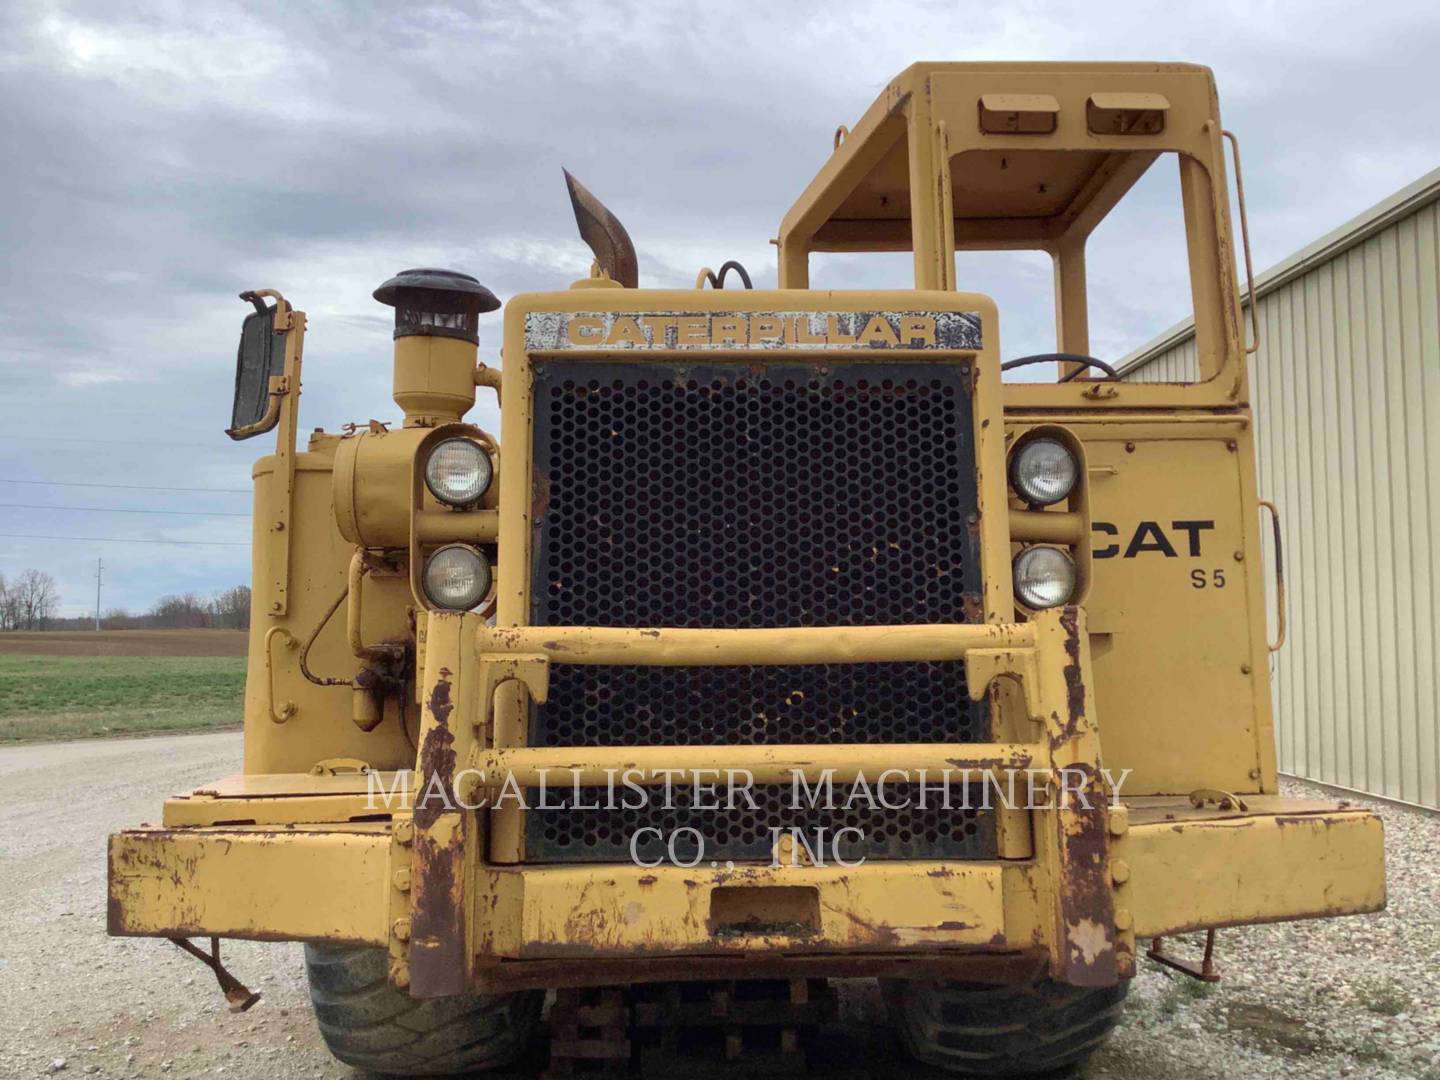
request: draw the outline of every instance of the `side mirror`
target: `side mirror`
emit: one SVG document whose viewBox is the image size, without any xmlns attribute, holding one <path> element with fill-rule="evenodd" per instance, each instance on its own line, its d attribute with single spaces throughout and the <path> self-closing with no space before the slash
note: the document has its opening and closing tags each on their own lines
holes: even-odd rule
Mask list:
<svg viewBox="0 0 1440 1080">
<path fill-rule="evenodd" d="M 277 297 L 277 305 L 267 305 L 260 294 L 246 291 L 240 298 L 253 304 L 256 310 L 244 320 L 237 356 L 235 385 L 231 425 L 225 433 L 235 440 L 243 440 L 272 430 L 280 419 L 280 399 L 284 392 L 285 361 L 288 330 L 277 330 L 277 309 L 284 307 L 285 302 Z"/>
</svg>

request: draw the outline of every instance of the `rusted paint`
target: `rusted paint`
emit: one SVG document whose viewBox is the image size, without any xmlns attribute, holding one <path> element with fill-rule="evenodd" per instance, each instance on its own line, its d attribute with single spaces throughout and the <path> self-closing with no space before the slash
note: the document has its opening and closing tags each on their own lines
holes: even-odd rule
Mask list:
<svg viewBox="0 0 1440 1080">
<path fill-rule="evenodd" d="M 129 926 L 124 906 L 116 893 L 114 874 L 112 868 L 107 891 L 107 934 L 111 936 L 124 936 L 130 933 Z"/>
<path fill-rule="evenodd" d="M 1109 878 L 1108 833 L 1104 818 L 1104 795 L 1100 784 L 1092 780 L 1083 791 L 1092 808 L 1077 807 L 1056 813 L 1061 814 L 1061 847 L 1058 884 L 1061 920 L 1061 955 L 1057 958 L 1064 972 L 1063 981 L 1076 986 L 1112 986 L 1118 977 L 1115 952 L 1114 899 Z"/>
<path fill-rule="evenodd" d="M 413 846 L 409 960 L 412 996 L 419 998 L 440 997 L 463 993 L 467 985 L 463 884 L 467 816 L 446 807 L 453 790 L 456 756 L 450 722 L 454 709 L 450 670 L 442 668 L 426 702 L 432 722 L 424 726 L 423 740 L 418 757 L 419 793 L 413 811 L 414 833 Z"/>
<path fill-rule="evenodd" d="M 1058 616 L 1065 633 L 1065 647 L 1067 662 L 1063 670 L 1063 677 L 1065 682 L 1067 710 L 1057 730 L 1052 731 L 1050 739 L 1052 750 L 1077 736 L 1081 725 L 1086 722 L 1085 711 L 1085 689 L 1080 660 L 1080 647 L 1077 608 L 1066 606 Z"/>
<path fill-rule="evenodd" d="M 532 497 L 531 516 L 533 521 L 537 521 L 543 518 L 548 509 L 552 494 L 551 480 L 537 466 L 532 473 Z"/>
<path fill-rule="evenodd" d="M 1093 739 L 1083 738 L 1091 727 L 1086 712 L 1086 690 L 1082 667 L 1078 610 L 1068 606 L 1060 615 L 1067 661 L 1063 669 L 1066 713 L 1051 732 L 1052 751 L 1069 750 L 1067 770 L 1085 777 L 1067 805 L 1052 811 L 1057 817 L 1059 849 L 1057 871 L 1059 921 L 1054 962 L 1059 980 L 1074 986 L 1111 986 L 1119 979 L 1114 919 L 1115 903 L 1110 879 L 1107 799 L 1096 761 L 1083 760 L 1086 749 L 1095 750 Z"/>
</svg>

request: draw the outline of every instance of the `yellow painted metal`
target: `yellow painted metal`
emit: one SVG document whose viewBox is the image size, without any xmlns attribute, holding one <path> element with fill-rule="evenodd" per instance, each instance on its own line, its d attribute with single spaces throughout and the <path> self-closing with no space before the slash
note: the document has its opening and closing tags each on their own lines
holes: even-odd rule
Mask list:
<svg viewBox="0 0 1440 1080">
<path fill-rule="evenodd" d="M 410 482 L 412 465 L 419 445 L 430 434 L 430 428 L 406 428 L 389 431 L 361 431 L 340 440 L 335 454 L 334 502 L 337 525 L 342 536 L 351 543 L 373 548 L 405 548 L 410 540 Z M 401 342 L 420 339 L 404 338 Z"/>
<path fill-rule="evenodd" d="M 1042 867 L 1030 862 L 871 862 L 859 866 L 743 865 L 733 868 L 625 865 L 479 868 L 471 901 L 476 959 L 591 958 L 780 950 L 792 954 L 857 951 L 1019 949 L 1045 945 L 1047 931 Z M 397 908 L 394 881 L 410 847 L 409 819 L 399 817 L 403 829 L 375 824 L 130 830 L 111 838 L 110 928 L 113 933 L 329 940 L 385 945 Z M 1245 815 L 1194 809 L 1183 799 L 1137 799 L 1122 808 L 1129 823 L 1114 842 L 1113 857 L 1126 863 L 1129 877 L 1118 891 L 1137 937 L 1148 937 L 1219 925 L 1333 916 L 1379 910 L 1385 901 L 1380 821 L 1371 814 L 1330 804 L 1257 796 Z M 755 888 L 760 903 L 773 885 L 816 889 L 816 926 L 718 933 L 712 915 L 716 889 Z M 293 779 L 280 778 L 276 788 L 293 791 Z"/>
<path fill-rule="evenodd" d="M 478 647 L 484 653 L 542 653 L 555 662 L 600 665 L 643 663 L 664 666 L 849 663 L 963 659 L 972 649 L 1026 648 L 1034 643 L 1034 630 L 1029 624 L 967 624 L 742 629 L 547 627 L 477 628 Z"/>
<path fill-rule="evenodd" d="M 484 509 L 467 512 L 422 509 L 416 513 L 414 526 L 416 535 L 424 544 L 441 544 L 451 542 L 465 542 L 483 544 L 495 543 L 498 533 L 498 511 Z"/>
<path fill-rule="evenodd" d="M 795 953 L 834 951 L 891 951 L 914 948 L 1012 948 L 1042 940 L 1031 903 L 1027 912 L 1016 894 L 1029 895 L 1030 867 L 983 863 L 914 862 L 905 864 L 873 863 L 860 866 L 742 866 L 731 870 L 667 866 L 571 866 L 489 870 L 482 874 L 481 889 L 496 900 L 478 938 L 482 955 L 508 959 L 634 957 L 682 953 L 730 954 L 777 950 Z M 750 890 L 758 907 L 775 888 L 814 890 L 810 918 L 755 920 L 757 930 L 726 924 L 714 916 L 718 890 Z M 1017 918 L 1007 926 L 1007 908 L 1014 906 Z"/>
<path fill-rule="evenodd" d="M 1149 937 L 1208 927 L 1330 916 L 1382 910 L 1386 902 L 1382 823 L 1373 813 L 1334 807 L 1291 814 L 1278 807 L 1270 813 L 1196 820 L 1163 820 L 1164 813 L 1141 816 L 1133 809 L 1129 831 L 1115 844 L 1116 855 L 1131 867 L 1127 901 L 1135 916 L 1135 934 Z"/>
<path fill-rule="evenodd" d="M 477 347 L 473 343 L 453 337 L 421 335 L 399 337 L 394 341 L 393 398 L 405 413 L 405 427 L 429 427 L 457 421 L 474 405 L 477 363 Z"/>
<path fill-rule="evenodd" d="M 295 455 L 295 470 L 287 610 L 283 616 L 251 620 L 245 700 L 244 770 L 258 774 L 304 772 L 321 759 L 340 757 L 360 758 L 379 770 L 414 766 L 414 740 L 419 708 L 411 703 L 402 718 L 397 702 L 388 703 L 384 721 L 370 733 L 361 732 L 351 721 L 351 692 L 348 685 L 315 685 L 300 672 L 301 645 L 313 638 L 306 662 L 316 676 L 349 681 L 363 665 L 348 646 L 345 611 L 338 610 L 326 621 L 327 612 L 346 594 L 348 569 L 355 549 L 338 531 L 332 506 L 332 473 L 339 437 L 317 433 L 311 437 L 309 450 Z M 271 455 L 256 462 L 254 516 L 252 525 L 254 609 L 263 613 L 273 602 L 271 560 L 277 556 L 278 538 L 267 525 L 285 499 L 280 463 Z M 409 615 L 410 591 L 405 579 L 371 574 L 366 578 L 362 636 L 367 643 L 406 641 L 411 635 Z M 278 710 L 287 702 L 294 706 L 283 724 L 273 723 L 271 708 Z M 287 634 L 297 647 L 282 647 Z"/>
<path fill-rule="evenodd" d="M 162 823 L 168 828 L 225 825 L 283 825 L 305 823 L 343 823 L 377 818 L 404 807 L 413 796 L 407 774 L 392 771 L 369 773 L 341 773 L 243 774 L 216 781 L 187 794 L 165 800 Z M 405 796 L 387 800 L 386 793 L 406 792 Z"/>
<path fill-rule="evenodd" d="M 778 233 L 781 287 L 807 289 L 810 251 L 913 251 L 916 289 L 952 288 L 953 251 L 1028 248 L 1048 252 L 1056 264 L 1058 341 L 1064 350 L 1088 353 L 1084 259 L 1084 240 L 1161 152 L 1179 157 L 1192 283 L 1207 381 L 1191 387 L 1107 387 L 1102 400 L 1084 377 L 1067 384 L 1016 384 L 1006 387 L 1006 405 L 1021 408 L 1235 406 L 1247 397 L 1218 101 L 1210 69 L 1193 65 L 1140 63 L 919 63 L 898 75 L 857 123 L 782 220 Z M 1168 105 L 1161 131 L 1092 132 L 1088 118 L 1095 95 L 1159 95 Z M 1054 129 L 988 131 L 975 120 L 991 95 L 1043 96 L 1055 101 Z M 972 188 L 965 182 L 984 162 L 1002 167 L 1009 179 L 996 188 Z"/>
<path fill-rule="evenodd" d="M 1088 544 L 1087 522 L 1082 515 L 1066 511 L 1050 512 L 1010 509 L 1010 536 L 1015 540 L 1073 545 Z"/>
<path fill-rule="evenodd" d="M 561 747 L 496 749 L 479 753 L 472 762 L 474 786 L 509 780 L 523 788 L 545 780 L 552 786 L 602 786 L 623 778 L 639 785 L 656 786 L 699 775 L 702 782 L 723 781 L 729 777 L 760 784 L 788 783 L 794 776 L 813 781 L 827 774 L 836 782 L 853 782 L 859 777 L 900 783 L 907 769 L 916 780 L 923 775 L 935 784 L 951 778 L 956 784 L 967 778 L 976 783 L 1008 770 L 1025 771 L 1045 760 L 1047 747 L 1023 743 L 943 744 L 912 743 L 851 745 L 775 744 L 760 746 L 611 747 L 578 749 Z"/>
<path fill-rule="evenodd" d="M 1089 486 L 1092 518 L 1102 530 L 1093 533 L 1091 590 L 1087 600 L 1107 760 L 1133 770 L 1125 789 L 1135 795 L 1181 793 L 1207 785 L 1239 792 L 1275 791 L 1273 736 L 1267 674 L 1262 565 L 1249 425 L 1226 418 L 1175 424 L 1159 417 L 1068 416 L 1065 422 L 1085 443 L 1093 472 Z M 1012 428 L 1023 431 L 1024 420 L 1016 415 Z"/>
<path fill-rule="evenodd" d="M 387 824 L 296 826 L 280 832 L 267 826 L 245 827 L 129 830 L 110 837 L 108 930 L 112 934 L 166 936 L 220 936 L 261 940 L 296 939 L 381 945 L 386 939 L 384 899 L 388 868 L 389 837 Z"/>
</svg>

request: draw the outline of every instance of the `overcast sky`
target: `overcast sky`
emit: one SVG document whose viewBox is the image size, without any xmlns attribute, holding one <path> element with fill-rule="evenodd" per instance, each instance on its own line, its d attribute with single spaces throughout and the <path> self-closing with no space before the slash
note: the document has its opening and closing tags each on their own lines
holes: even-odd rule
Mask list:
<svg viewBox="0 0 1440 1080">
<path fill-rule="evenodd" d="M 249 466 L 271 439 L 232 445 L 225 436 L 243 288 L 273 286 L 309 313 L 302 429 L 394 416 L 389 396 L 390 312 L 369 298 L 376 284 L 405 266 L 444 265 L 474 273 L 503 299 L 521 291 L 562 287 L 587 270 L 590 257 L 576 237 L 559 169 L 566 164 L 624 220 L 639 249 L 643 285 L 689 287 L 699 266 L 738 257 L 763 287 L 775 283 L 773 237 L 780 216 L 827 157 L 835 125 L 854 121 L 894 75 L 914 60 L 1106 59 L 1199 61 L 1216 69 L 1225 123 L 1242 137 L 1257 268 L 1270 265 L 1440 164 L 1440 126 L 1434 115 L 1440 7 L 1432 3 L 900 3 L 479 3 L 463 5 L 49 4 L 10 0 L 0 9 L 0 199 L 4 254 L 0 280 L 0 532 L 110 540 L 0 538 L 0 574 L 37 566 L 59 579 L 65 615 L 91 609 L 96 557 L 105 558 L 105 606 L 143 610 L 163 593 L 215 590 L 248 580 Z M 1172 169 L 1146 178 L 1096 240 L 1091 289 L 1096 353 L 1116 357 L 1187 314 L 1184 273 L 1159 222 L 1177 188 Z M 962 267 L 962 286 L 997 296 L 1006 356 L 1051 343 L 1049 269 L 1043 260 L 1012 254 Z M 905 285 L 909 257 L 834 257 L 816 267 L 816 285 Z M 58 482 L 198 488 L 192 492 L 62 486 Z M 482 333 L 482 359 L 498 351 L 498 315 Z M 117 538 L 210 541 L 217 547 L 122 543 Z M 98 512 L 97 507 L 191 512 L 194 516 Z M 488 403 L 474 415 L 489 427 L 499 423 Z"/>
</svg>

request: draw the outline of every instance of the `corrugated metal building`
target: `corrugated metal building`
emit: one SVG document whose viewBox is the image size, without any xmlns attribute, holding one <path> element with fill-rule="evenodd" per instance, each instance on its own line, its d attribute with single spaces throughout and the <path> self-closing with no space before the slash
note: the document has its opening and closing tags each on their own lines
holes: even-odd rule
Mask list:
<svg viewBox="0 0 1440 1080">
<path fill-rule="evenodd" d="M 1287 586 L 1289 643 L 1272 660 L 1280 766 L 1286 773 L 1406 802 L 1440 808 L 1440 691 L 1436 680 L 1440 661 L 1440 310 L 1440 174 L 1438 169 L 1258 277 L 1260 347 L 1251 359 L 1251 390 L 1258 426 L 1259 489 L 1281 507 Z M 1193 326 L 1178 325 L 1122 361 L 1122 376 L 1134 382 L 1191 381 L 1197 376 Z"/>
</svg>

